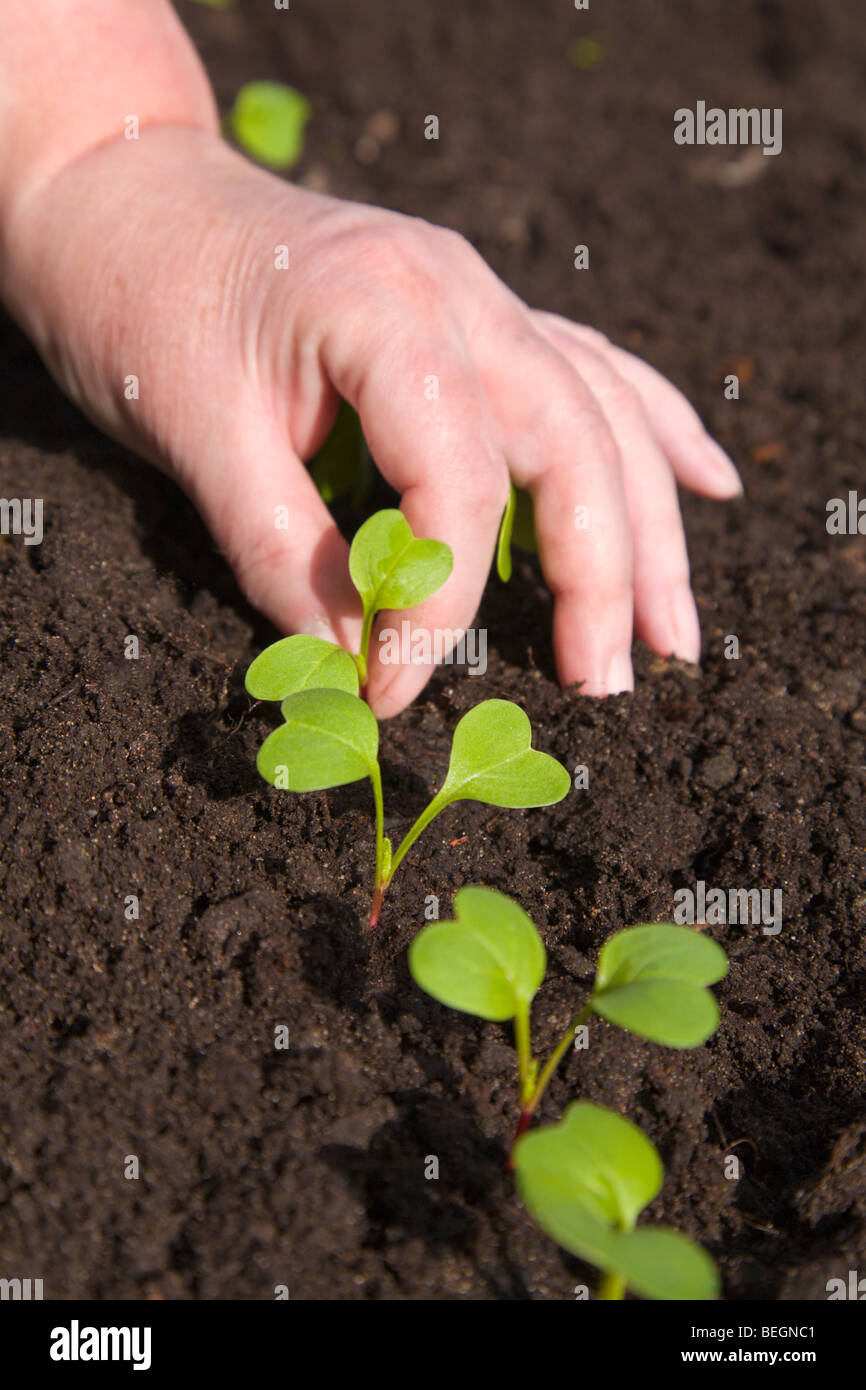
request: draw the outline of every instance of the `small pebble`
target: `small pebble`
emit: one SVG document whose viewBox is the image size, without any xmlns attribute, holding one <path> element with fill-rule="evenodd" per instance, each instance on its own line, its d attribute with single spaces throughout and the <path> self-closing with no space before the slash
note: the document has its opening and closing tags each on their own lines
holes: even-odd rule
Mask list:
<svg viewBox="0 0 866 1390">
<path fill-rule="evenodd" d="M 713 789 L 717 790 L 729 785 L 737 778 L 738 768 L 730 750 L 724 750 L 719 754 L 710 757 L 701 764 L 699 775 L 699 780 L 705 785 Z"/>
</svg>

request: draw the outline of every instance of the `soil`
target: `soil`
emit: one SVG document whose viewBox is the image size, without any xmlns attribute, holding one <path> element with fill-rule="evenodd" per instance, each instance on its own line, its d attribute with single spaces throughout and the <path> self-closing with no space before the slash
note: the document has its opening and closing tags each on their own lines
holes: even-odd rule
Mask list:
<svg viewBox="0 0 866 1390">
<path fill-rule="evenodd" d="M 461 883 L 479 881 L 513 893 L 541 927 L 552 965 L 534 1012 L 539 1047 L 550 1044 L 589 984 L 599 944 L 623 924 L 670 917 L 679 886 L 782 888 L 785 918 L 778 936 L 740 925 L 709 927 L 731 956 L 718 1033 L 698 1051 L 673 1053 L 601 1024 L 553 1082 L 542 1113 L 551 1120 L 578 1094 L 629 1115 L 660 1147 L 667 1179 L 650 1212 L 704 1242 L 720 1262 L 727 1299 L 824 1299 L 827 1279 L 866 1269 L 865 936 L 866 537 L 827 535 L 826 502 L 864 485 L 863 290 L 866 16 L 861 5 L 790 0 L 671 0 L 663 6 L 611 3 L 583 14 L 562 3 L 294 2 L 289 13 L 241 2 L 231 13 L 182 5 L 225 108 L 244 79 L 280 77 L 310 94 L 314 111 L 299 179 L 339 195 L 381 203 L 460 228 L 524 299 L 592 323 L 647 358 L 685 390 L 743 470 L 748 497 L 733 506 L 683 499 L 705 642 L 700 671 L 638 650 L 636 693 L 599 703 L 556 686 L 548 634 L 550 605 L 533 558 L 520 557 L 510 587 L 492 580 L 481 616 L 491 648 L 485 677 L 444 667 L 415 706 L 383 728 L 384 772 L 390 826 L 401 833 L 443 774 L 453 723 L 481 697 L 512 696 L 530 713 L 538 746 L 590 772 L 590 785 L 551 810 L 507 812 L 464 803 L 443 815 L 401 868 L 375 934 L 365 926 L 372 847 L 371 799 L 363 783 L 327 795 L 281 796 L 258 782 L 253 758 L 270 719 L 243 694 L 243 669 L 274 633 L 245 604 L 197 517 L 173 485 L 102 438 L 63 400 L 23 338 L 3 322 L 2 495 L 45 499 L 45 542 L 0 541 L 3 674 L 0 1109 L 0 1274 L 44 1277 L 46 1298 L 269 1299 L 281 1283 L 298 1299 L 564 1299 L 595 1276 L 534 1228 L 515 1198 L 504 1160 L 516 1113 L 510 1032 L 438 1007 L 410 982 L 405 953 L 434 893 L 444 916 Z M 672 112 L 696 102 L 784 108 L 784 151 L 776 158 L 674 145 Z M 582 72 L 567 60 L 571 40 L 588 33 L 603 43 L 602 64 Z M 574 244 L 591 247 L 591 270 L 572 269 Z M 427 113 L 440 114 L 440 141 L 422 139 Z M 740 400 L 724 399 L 724 375 L 740 374 Z M 439 1156 L 439 1182 L 424 1180 L 425 1156 Z M 140 659 L 123 659 L 126 634 L 140 638 Z M 290 1048 L 274 1050 L 276 1025 L 288 1025 Z M 725 1177 L 728 1152 L 740 1156 L 740 1179 Z M 139 1157 L 139 1180 L 124 1178 L 126 1155 Z M 139 896 L 140 918 L 127 921 L 127 896 Z"/>
</svg>

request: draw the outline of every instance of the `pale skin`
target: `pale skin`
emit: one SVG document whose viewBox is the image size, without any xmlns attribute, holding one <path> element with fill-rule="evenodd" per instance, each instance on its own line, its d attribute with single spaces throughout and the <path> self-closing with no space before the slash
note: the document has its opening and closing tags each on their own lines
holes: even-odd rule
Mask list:
<svg viewBox="0 0 866 1390">
<path fill-rule="evenodd" d="M 308 192 L 257 168 L 223 142 L 207 77 L 168 0 L 29 0 L 0 7 L 0 293 L 63 388 L 99 427 L 169 473 L 192 497 L 248 598 L 284 632 L 319 632 L 357 650 L 361 612 L 347 574 L 347 548 L 303 466 L 329 433 L 341 396 L 357 409 L 374 458 L 416 534 L 446 540 L 454 551 L 454 573 L 438 594 L 406 617 L 430 630 L 470 627 L 486 584 L 510 477 L 534 496 L 541 563 L 554 597 L 554 643 L 559 679 L 597 697 L 633 689 L 631 650 L 634 632 L 658 652 L 698 661 L 700 638 L 676 485 L 721 500 L 741 493 L 738 473 L 682 395 L 656 371 L 591 328 L 525 306 L 458 234 L 413 218 Z M 373 638 L 368 697 L 380 718 L 400 712 L 424 687 L 430 668 L 378 664 Z M 289 270 L 275 268 L 275 247 L 289 247 Z M 124 138 L 127 116 L 138 117 L 139 139 Z M 288 506 L 290 528 L 276 529 L 277 508 Z M 129 376 L 139 378 L 139 399 L 126 399 Z M 430 376 L 438 377 L 438 400 L 424 394 Z M 589 525 L 577 530 L 573 520 L 582 506 Z"/>
</svg>

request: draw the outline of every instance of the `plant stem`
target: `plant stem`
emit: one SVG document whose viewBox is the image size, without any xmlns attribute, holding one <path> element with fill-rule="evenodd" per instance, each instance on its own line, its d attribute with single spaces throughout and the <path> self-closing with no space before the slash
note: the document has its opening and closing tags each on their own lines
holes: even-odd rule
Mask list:
<svg viewBox="0 0 866 1390">
<path fill-rule="evenodd" d="M 449 801 L 440 801 L 437 794 L 415 822 L 402 841 L 393 856 L 387 881 L 389 883 L 403 858 L 426 827 L 447 805 Z"/>
<path fill-rule="evenodd" d="M 518 1056 L 519 1086 L 521 1103 L 524 1107 L 530 1098 L 532 1081 L 531 1076 L 532 1057 L 531 1052 L 529 1010 L 528 1006 L 521 1006 L 514 1017 L 514 1024 L 515 1040 Z"/>
<path fill-rule="evenodd" d="M 370 773 L 375 805 L 376 842 L 375 861 L 375 881 L 371 908 L 370 925 L 375 926 L 378 921 L 379 912 L 387 885 L 384 869 L 385 846 L 384 835 L 384 811 L 381 773 L 378 763 L 374 763 Z"/>
<path fill-rule="evenodd" d="M 367 679 L 367 669 L 369 650 L 369 646 L 372 624 L 375 615 L 373 611 L 365 612 L 363 619 L 359 653 L 354 658 L 358 667 L 361 687 L 365 687 Z"/>
<path fill-rule="evenodd" d="M 513 1156 L 513 1149 L 518 1139 L 525 1133 L 555 1071 L 573 1041 L 578 1028 L 592 1015 L 592 1004 L 591 999 L 572 1019 L 568 1027 L 543 1068 L 529 1098 L 522 1098 L 523 1106 L 517 1128 L 511 1146 L 510 1155 Z M 512 1157 L 509 1157 L 509 1169 L 512 1165 Z M 517 1023 L 515 1015 L 515 1032 Z"/>
<path fill-rule="evenodd" d="M 603 1276 L 599 1288 L 598 1299 L 607 1301 L 624 1299 L 626 1288 L 626 1280 L 620 1276 L 607 1271 Z"/>
</svg>

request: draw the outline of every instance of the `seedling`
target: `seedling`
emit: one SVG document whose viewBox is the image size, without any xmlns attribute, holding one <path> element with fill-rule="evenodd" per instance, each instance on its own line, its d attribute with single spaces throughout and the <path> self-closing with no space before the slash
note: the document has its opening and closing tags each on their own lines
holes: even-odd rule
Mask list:
<svg viewBox="0 0 866 1390">
<path fill-rule="evenodd" d="M 303 151 L 304 133 L 311 109 L 305 97 L 290 86 L 273 81 L 254 81 L 241 86 L 228 119 L 228 127 L 243 150 L 259 162 L 275 170 L 287 170 L 299 160 Z"/>
<path fill-rule="evenodd" d="M 378 726 L 372 711 L 350 688 L 324 689 L 304 687 L 320 648 L 293 648 L 277 643 L 280 653 L 271 648 L 254 662 L 246 681 L 251 692 L 284 690 L 286 683 L 295 683 L 295 691 L 282 700 L 284 723 L 268 736 L 258 754 L 257 767 L 264 780 L 278 788 L 301 792 L 325 789 L 369 778 L 373 788 L 376 834 L 375 875 L 370 924 L 376 925 L 384 895 L 406 853 L 436 816 L 455 801 L 470 800 L 507 808 L 536 807 L 560 801 L 571 787 L 569 773 L 554 758 L 531 747 L 531 725 L 525 713 L 511 702 L 496 699 L 483 702 L 464 715 L 455 728 L 448 770 L 443 785 L 406 834 L 395 853 L 384 833 L 384 813 L 381 774 L 378 759 Z M 348 682 L 348 667 L 342 666 L 337 675 Z M 282 654 L 291 653 L 280 670 Z"/>
<path fill-rule="evenodd" d="M 360 651 L 352 657 L 336 644 L 301 634 L 280 640 L 258 656 L 247 673 L 246 688 L 257 699 L 280 700 L 303 689 L 332 687 L 358 694 L 359 683 L 366 684 L 370 637 L 374 618 L 384 608 L 410 608 L 435 593 L 448 578 L 453 564 L 452 552 L 444 542 L 415 538 L 407 521 L 397 509 L 377 511 L 358 530 L 350 547 L 349 572 L 364 605 Z M 354 662 L 358 672 L 354 682 L 349 681 L 346 662 Z"/>
<path fill-rule="evenodd" d="M 686 1238 L 678 1235 L 670 1246 L 671 1262 L 652 1285 L 652 1258 L 644 1266 L 637 1250 L 650 1247 L 643 1232 L 635 1245 L 617 1239 L 631 1233 L 637 1213 L 658 1191 L 644 1178 L 648 1194 L 635 1206 L 615 1207 L 623 1199 L 621 1182 L 599 1177 L 599 1155 L 584 1169 L 579 1135 L 589 1123 L 583 1113 L 596 1107 L 575 1107 L 583 1118 L 556 1126 L 556 1140 L 544 1138 L 550 1130 L 527 1136 L 527 1130 L 551 1079 L 581 1028 L 593 1014 L 650 1040 L 678 1048 L 698 1047 L 718 1026 L 718 1005 L 706 987 L 722 978 L 728 969 L 725 954 L 716 943 L 687 928 L 668 924 L 640 925 L 615 933 L 602 947 L 590 999 L 577 1011 L 543 1066 L 531 1053 L 530 1007 L 545 974 L 546 955 L 542 940 L 528 915 L 512 900 L 494 890 L 470 886 L 456 893 L 455 920 L 432 923 L 423 929 L 409 948 L 409 966 L 416 983 L 440 1003 L 491 1021 L 513 1021 L 516 1044 L 521 1111 L 511 1155 L 527 1205 L 545 1230 L 567 1247 L 608 1271 L 617 1282 L 608 1296 L 623 1297 L 622 1279 L 650 1297 L 708 1297 L 704 1255 L 675 1257 Z M 697 1293 L 657 1292 L 689 1279 Z M 568 1184 L 560 1180 L 555 1160 L 571 1174 Z M 651 1172 L 646 1158 L 641 1171 Z"/>
<path fill-rule="evenodd" d="M 371 460 L 357 413 L 347 402 L 342 401 L 334 425 L 327 439 L 308 465 L 311 476 L 323 500 L 329 505 L 346 494 L 350 494 L 352 506 L 357 509 L 361 506 L 371 487 Z"/>
<path fill-rule="evenodd" d="M 504 582 L 508 582 L 512 574 L 511 547 L 512 543 L 527 551 L 537 552 L 537 545 L 534 523 L 534 509 L 531 495 L 522 489 L 517 489 L 512 482 L 509 491 L 509 495 L 503 515 L 498 536 L 496 556 L 496 567 L 499 578 Z"/>
<path fill-rule="evenodd" d="M 350 548 L 349 567 L 352 581 L 362 600 L 363 616 L 361 643 L 357 660 L 362 685 L 366 682 L 370 635 L 374 618 L 382 609 L 400 609 L 413 607 L 432 595 L 443 585 L 451 573 L 453 562 L 452 551 L 444 542 L 415 538 L 407 521 L 399 510 L 389 509 L 377 512 L 364 523 L 356 534 Z"/>
<path fill-rule="evenodd" d="M 517 1145 L 514 1164 L 520 1197 L 537 1224 L 563 1248 L 605 1271 L 598 1295 L 603 1299 L 623 1299 L 627 1285 L 645 1297 L 658 1300 L 703 1300 L 717 1297 L 719 1287 L 718 1271 L 706 1251 L 679 1231 L 656 1224 L 635 1228 L 639 1213 L 660 1193 L 664 1171 L 657 1151 L 640 1129 L 614 1112 L 589 1103 L 577 1102 L 569 1106 L 560 1122 L 525 1135 Z"/>
</svg>

